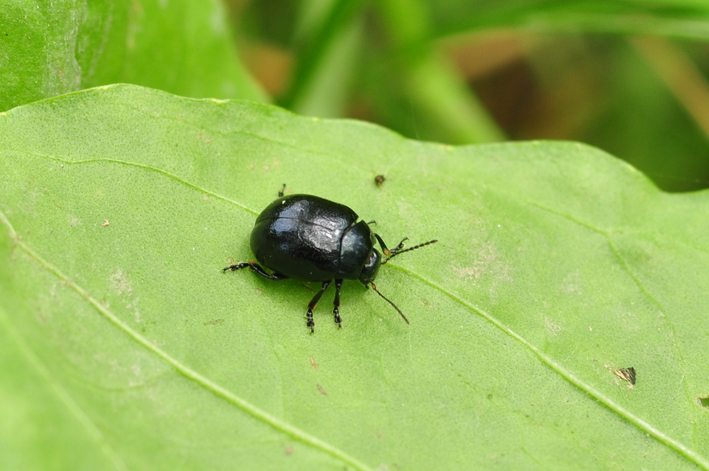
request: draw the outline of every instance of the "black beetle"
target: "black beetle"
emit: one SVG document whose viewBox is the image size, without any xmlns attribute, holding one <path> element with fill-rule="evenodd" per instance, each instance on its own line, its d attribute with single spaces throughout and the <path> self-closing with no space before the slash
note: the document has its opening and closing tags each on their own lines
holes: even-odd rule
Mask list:
<svg viewBox="0 0 709 471">
<path fill-rule="evenodd" d="M 336 290 L 333 312 L 337 323 L 341 328 L 341 319 L 339 312 L 341 287 L 344 279 L 360 280 L 366 287 L 371 286 L 377 293 L 394 307 L 408 324 L 408 320 L 397 306 L 378 291 L 373 282 L 380 266 L 396 255 L 437 242 L 433 240 L 404 250 L 405 237 L 394 249 L 389 250 L 379 235 L 372 232 L 368 225 L 375 222 L 365 222 L 349 207 L 319 197 L 308 195 L 284 195 L 285 184 L 278 194 L 279 198 L 264 209 L 257 219 L 249 241 L 257 262 L 241 262 L 224 268 L 223 272 L 247 268 L 268 279 L 281 280 L 292 278 L 308 281 L 322 281 L 322 287 L 308 304 L 307 325 L 314 333 L 313 309 L 334 278 Z M 382 261 L 382 255 L 373 247 L 377 240 L 387 258 Z M 263 267 L 273 270 L 272 274 L 267 273 Z"/>
</svg>

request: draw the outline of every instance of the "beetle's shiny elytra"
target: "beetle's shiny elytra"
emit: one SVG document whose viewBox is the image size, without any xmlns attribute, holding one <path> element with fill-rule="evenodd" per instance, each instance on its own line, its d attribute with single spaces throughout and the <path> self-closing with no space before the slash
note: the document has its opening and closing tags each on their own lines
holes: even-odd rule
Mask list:
<svg viewBox="0 0 709 471">
<path fill-rule="evenodd" d="M 379 235 L 372 232 L 368 223 L 361 220 L 353 210 L 344 205 L 311 195 L 284 195 L 282 190 L 278 199 L 265 208 L 258 217 L 251 235 L 250 244 L 257 262 L 242 262 L 223 268 L 223 272 L 247 268 L 266 278 L 273 280 L 295 279 L 322 282 L 322 287 L 308 304 L 307 325 L 314 333 L 313 309 L 334 278 L 336 290 L 333 312 L 337 323 L 341 328 L 341 319 L 339 312 L 341 287 L 344 279 L 359 280 L 366 286 L 370 286 L 399 312 L 404 320 L 408 321 L 399 308 L 379 292 L 373 282 L 380 267 L 395 255 L 437 242 L 434 240 L 403 250 L 405 238 L 392 250 L 388 249 Z M 379 251 L 373 246 L 378 242 L 387 259 L 383 260 Z M 274 272 L 270 275 L 263 267 Z"/>
</svg>

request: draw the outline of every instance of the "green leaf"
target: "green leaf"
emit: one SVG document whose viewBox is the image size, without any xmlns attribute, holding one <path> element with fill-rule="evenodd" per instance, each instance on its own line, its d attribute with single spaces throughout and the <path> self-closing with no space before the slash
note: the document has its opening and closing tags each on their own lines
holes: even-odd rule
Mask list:
<svg viewBox="0 0 709 471">
<path fill-rule="evenodd" d="M 362 67 L 361 59 L 365 36 L 364 21 L 358 3 L 349 1 L 324 2 L 317 0 L 301 1 L 294 42 L 300 51 L 291 85 L 284 98 L 289 102 L 289 109 L 299 114 L 322 117 L 339 117 L 346 116 L 349 110 L 354 79 Z"/>
<path fill-rule="evenodd" d="M 72 94 L 0 113 L 0 418 L 0 469 L 171 469 L 684 469 L 709 468 L 706 362 L 709 336 L 705 315 L 709 299 L 709 192 L 665 195 L 633 168 L 597 150 L 579 144 L 543 142 L 457 147 L 418 143 L 365 123 L 296 117 L 277 108 L 246 102 L 186 99 L 132 86 L 114 86 Z M 316 333 L 310 336 L 303 315 L 313 290 L 297 280 L 271 282 L 244 271 L 222 274 L 230 260 L 250 260 L 248 237 L 257 213 L 273 200 L 283 181 L 290 191 L 316 194 L 351 206 L 392 245 L 405 235 L 415 244 L 436 237 L 440 243 L 399 257 L 381 269 L 376 285 L 402 309 L 412 323 L 407 326 L 390 306 L 356 281 L 346 282 L 342 296 L 342 330 L 332 320 L 329 291 L 315 313 Z M 635 367 L 638 381 L 632 389 L 612 369 Z M 380 188 L 372 180 L 377 173 L 387 177 Z"/>
<path fill-rule="evenodd" d="M 101 1 L 81 2 L 58 0 L 51 2 L 32 0 L 15 0 L 0 10 L 0 110 L 6 110 L 19 105 L 85 88 L 119 82 L 133 83 L 193 97 L 242 98 L 265 101 L 265 97 L 239 63 L 221 2 L 211 0 L 180 0 L 172 1 L 150 0 L 130 2 Z"/>
<path fill-rule="evenodd" d="M 444 56 L 431 45 L 431 26 L 425 1 L 385 0 L 376 4 L 388 39 L 385 53 L 372 56 L 364 69 L 371 93 L 375 98 L 372 104 L 374 115 L 384 124 L 397 131 L 417 139 L 462 144 L 491 142 L 504 140 L 504 134 L 477 98 L 470 87 Z"/>
<path fill-rule="evenodd" d="M 596 71 L 582 71 L 583 77 L 605 74 L 608 69 L 613 69 L 612 79 L 605 81 L 603 86 L 607 104 L 589 121 L 582 131 L 576 133 L 579 140 L 599 146 L 628 162 L 648 175 L 660 188 L 673 192 L 693 190 L 707 187 L 709 182 L 709 160 L 703 157 L 709 152 L 708 133 L 702 133 L 701 121 L 696 121 L 676 96 L 676 90 L 686 86 L 684 80 L 674 88 L 655 73 L 662 68 L 675 73 L 678 69 L 676 62 L 670 62 L 672 57 L 682 57 L 683 50 L 662 40 L 646 38 L 628 43 L 621 39 L 608 41 L 606 37 L 600 48 L 596 43 L 587 61 L 596 65 Z M 589 109 L 592 104 L 602 102 L 598 95 L 584 94 L 584 98 L 575 101 L 579 110 Z M 674 56 L 666 54 L 667 50 L 673 52 Z"/>
<path fill-rule="evenodd" d="M 444 2 L 428 2 L 435 33 L 438 37 L 491 28 L 519 27 L 546 32 L 589 32 L 660 35 L 688 39 L 709 40 L 709 8 L 705 2 L 694 0 L 589 0 L 571 2 L 560 0 L 532 0 L 528 1 L 508 0 L 484 0 L 472 2 L 464 0 L 453 0 Z"/>
</svg>

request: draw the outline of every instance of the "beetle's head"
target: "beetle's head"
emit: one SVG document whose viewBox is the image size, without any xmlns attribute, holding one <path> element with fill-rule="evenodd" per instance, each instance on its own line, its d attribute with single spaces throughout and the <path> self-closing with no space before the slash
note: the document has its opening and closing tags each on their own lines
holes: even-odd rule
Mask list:
<svg viewBox="0 0 709 471">
<path fill-rule="evenodd" d="M 364 285 L 368 285 L 373 282 L 377 275 L 379 268 L 381 264 L 381 255 L 376 249 L 372 249 L 371 253 L 361 272 L 359 279 Z"/>
</svg>

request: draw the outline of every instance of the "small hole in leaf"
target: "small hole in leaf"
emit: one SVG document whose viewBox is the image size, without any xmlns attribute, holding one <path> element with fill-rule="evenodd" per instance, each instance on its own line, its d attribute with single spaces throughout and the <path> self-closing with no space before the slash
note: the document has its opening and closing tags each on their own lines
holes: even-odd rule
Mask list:
<svg viewBox="0 0 709 471">
<path fill-rule="evenodd" d="M 698 404 L 703 407 L 709 408 L 709 396 L 705 397 L 698 397 L 697 400 Z"/>
</svg>

